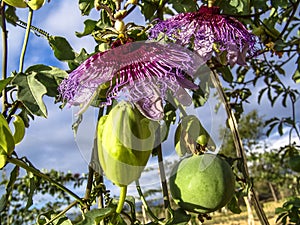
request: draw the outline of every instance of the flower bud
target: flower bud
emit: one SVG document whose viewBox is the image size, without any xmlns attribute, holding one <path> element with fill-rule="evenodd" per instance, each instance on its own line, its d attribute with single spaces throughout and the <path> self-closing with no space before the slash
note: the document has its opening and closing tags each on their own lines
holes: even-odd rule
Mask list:
<svg viewBox="0 0 300 225">
<path fill-rule="evenodd" d="M 122 33 L 123 32 L 125 28 L 125 24 L 123 20 L 116 19 L 118 20 L 115 21 L 114 28 L 120 33 Z"/>
<path fill-rule="evenodd" d="M 113 108 L 107 116 L 104 116 L 99 120 L 97 128 L 98 146 L 98 154 L 100 163 L 106 177 L 117 185 L 120 186 L 126 186 L 138 179 L 147 163 L 155 144 L 155 131 L 159 126 L 158 122 L 150 120 L 145 117 L 133 106 L 129 103 L 125 102 L 121 102 Z"/>
</svg>

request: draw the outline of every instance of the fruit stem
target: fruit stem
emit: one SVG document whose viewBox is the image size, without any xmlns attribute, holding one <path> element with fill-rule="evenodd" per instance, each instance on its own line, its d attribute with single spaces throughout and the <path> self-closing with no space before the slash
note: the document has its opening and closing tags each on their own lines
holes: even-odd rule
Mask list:
<svg viewBox="0 0 300 225">
<path fill-rule="evenodd" d="M 120 196 L 118 204 L 116 209 L 116 213 L 120 214 L 123 208 L 124 203 L 126 198 L 127 190 L 127 186 L 124 186 L 120 187 Z"/>
<path fill-rule="evenodd" d="M 33 11 L 30 7 L 29 10 L 28 16 L 27 25 L 24 38 L 23 43 L 22 52 L 21 50 L 20 58 L 19 71 L 20 73 L 23 72 L 24 60 L 27 47 L 30 31 L 31 23 L 32 23 Z"/>
</svg>

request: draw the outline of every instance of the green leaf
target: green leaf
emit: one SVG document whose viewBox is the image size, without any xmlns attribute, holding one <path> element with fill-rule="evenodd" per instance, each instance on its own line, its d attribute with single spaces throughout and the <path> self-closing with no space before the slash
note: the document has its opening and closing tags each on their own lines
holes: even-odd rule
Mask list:
<svg viewBox="0 0 300 225">
<path fill-rule="evenodd" d="M 0 92 L 2 92 L 7 85 L 11 82 L 12 78 L 13 77 L 10 77 L 3 80 L 0 80 Z"/>
<path fill-rule="evenodd" d="M 79 8 L 81 11 L 82 15 L 89 15 L 90 11 L 94 8 L 94 0 L 79 0 Z"/>
<path fill-rule="evenodd" d="M 249 12 L 250 7 L 249 3 L 250 5 L 250 0 L 231 0 L 230 3 L 230 5 L 234 7 L 237 11 L 239 13 L 248 14 Z"/>
<path fill-rule="evenodd" d="M 197 10 L 197 5 L 196 1 L 184 0 L 172 0 L 168 2 L 171 4 L 172 4 L 172 6 L 178 13 L 193 12 Z"/>
<path fill-rule="evenodd" d="M 0 169 L 1 169 L 6 165 L 7 159 L 7 155 L 5 151 L 0 147 Z"/>
<path fill-rule="evenodd" d="M 229 203 L 227 205 L 228 209 L 232 212 L 236 214 L 240 214 L 242 211 L 239 206 L 237 197 L 235 196 L 233 196 L 233 197 Z"/>
<path fill-rule="evenodd" d="M 8 195 L 12 192 L 13 188 L 13 184 L 14 185 L 16 180 L 19 175 L 19 167 L 17 166 L 16 165 L 12 171 L 11 171 L 10 175 L 10 179 L 6 187 L 6 190 Z"/>
<path fill-rule="evenodd" d="M 225 67 L 223 67 L 217 70 L 220 71 L 222 74 L 222 76 L 225 81 L 229 83 L 231 83 L 233 80 L 233 76 L 231 70 L 229 68 L 224 66 Z"/>
<path fill-rule="evenodd" d="M 256 9 L 264 11 L 268 9 L 269 5 L 268 7 L 267 2 L 266 0 L 255 0 L 257 1 L 253 2 L 253 5 Z"/>
<path fill-rule="evenodd" d="M 279 214 L 287 212 L 287 210 L 281 207 L 279 207 L 275 209 L 275 214 Z"/>
<path fill-rule="evenodd" d="M 279 8 L 277 7 L 283 8 L 287 8 L 289 4 L 289 1 L 287 0 L 271 0 L 271 3 L 272 7 Z"/>
<path fill-rule="evenodd" d="M 7 201 L 7 196 L 8 195 L 4 194 L 1 196 L 0 203 L 0 212 L 2 212 L 6 207 L 8 200 Z"/>
<path fill-rule="evenodd" d="M 36 179 L 29 171 L 28 174 L 30 178 L 29 189 L 29 193 L 27 193 L 27 198 L 28 196 L 27 202 L 25 207 L 26 211 L 31 205 L 32 207 L 33 201 L 33 196 L 37 187 L 36 184 Z"/>
<path fill-rule="evenodd" d="M 5 14 L 7 22 L 13 24 L 15 27 L 16 25 L 16 21 L 20 20 L 19 19 L 17 15 L 16 14 L 16 8 L 12 6 L 8 5 L 7 6 L 7 10 L 6 8 Z"/>
<path fill-rule="evenodd" d="M 292 77 L 292 79 L 293 79 L 295 83 L 300 83 L 300 70 L 298 69 L 297 68 Z"/>
<path fill-rule="evenodd" d="M 179 208 L 177 209 L 172 213 L 173 217 L 170 221 L 165 224 L 168 225 L 184 225 L 188 224 L 189 221 L 191 217 L 191 215 L 187 214 L 183 209 Z"/>
<path fill-rule="evenodd" d="M 45 86 L 37 79 L 36 78 L 37 73 L 33 72 L 28 74 L 21 73 L 17 74 L 14 80 L 13 79 L 13 84 L 17 85 L 18 86 L 18 90 L 17 94 L 19 99 L 24 105 L 27 109 L 29 111 L 33 114 L 39 116 L 47 117 L 47 110 L 42 98 L 47 92 L 47 90 Z"/>
<path fill-rule="evenodd" d="M 75 57 L 75 53 L 72 48 L 68 41 L 63 37 L 55 36 L 51 36 L 48 41 L 49 41 L 49 43 L 54 52 L 55 57 L 60 60 L 62 61 L 73 60 Z"/>
<path fill-rule="evenodd" d="M 58 87 L 62 80 L 68 76 L 67 72 L 56 67 L 48 66 L 40 64 L 29 67 L 25 72 L 26 73 L 34 73 L 37 75 L 34 77 L 46 87 L 47 91 L 46 95 L 50 96 L 51 97 L 55 97 L 59 94 L 58 91 Z"/>
<path fill-rule="evenodd" d="M 15 131 L 13 135 L 14 140 L 15 144 L 16 145 L 20 143 L 23 139 L 25 134 L 25 126 L 24 122 L 21 117 L 17 115 L 13 115 L 14 118 L 15 116 L 15 120 L 13 122 Z"/>
<path fill-rule="evenodd" d="M 8 204 L 8 199 L 11 193 L 12 193 L 13 187 L 17 178 L 19 174 L 19 167 L 17 166 L 16 165 L 12 171 L 11 171 L 10 175 L 10 179 L 6 187 L 6 193 L 1 197 L 0 204 L 0 212 L 4 210 L 6 207 L 7 202 Z"/>
<path fill-rule="evenodd" d="M 186 155 L 184 154 L 192 152 L 195 151 L 197 138 L 201 135 L 205 135 L 208 141 L 208 146 L 214 149 L 215 145 L 208 133 L 202 125 L 198 118 L 196 116 L 192 115 L 188 115 L 188 116 L 183 117 L 175 132 L 174 140 L 175 148 L 175 149 L 177 153 L 180 157 Z"/>
<path fill-rule="evenodd" d="M 157 8 L 155 4 L 150 1 L 143 1 L 142 9 L 142 13 L 144 16 L 146 20 L 150 20 L 154 15 L 154 12 L 155 14 Z"/>
<path fill-rule="evenodd" d="M 32 119 L 33 121 L 34 117 L 24 106 L 22 106 L 20 107 L 21 111 L 18 115 L 19 116 L 20 116 L 23 121 L 26 128 L 30 127 L 29 126 L 30 119 Z"/>
<path fill-rule="evenodd" d="M 77 37 L 81 37 L 86 36 L 92 33 L 96 26 L 97 22 L 97 21 L 89 19 L 88 19 L 84 21 L 84 26 L 85 24 L 84 30 L 81 34 L 80 32 L 75 32 L 75 33 Z"/>
<path fill-rule="evenodd" d="M 195 91 L 193 91 L 193 95 L 192 95 L 194 106 L 195 108 L 200 107 L 204 105 L 207 101 L 210 95 L 210 86 L 211 82 L 209 76 L 210 78 L 210 75 L 206 76 L 207 75 L 203 75 L 202 77 L 201 75 L 201 80 L 199 84 L 199 88 Z"/>
<path fill-rule="evenodd" d="M 6 120 L 2 114 L 0 114 L 0 149 L 2 149 L 3 150 L 1 154 L 2 155 L 6 154 L 9 155 L 12 153 L 15 147 L 15 144 L 14 139 L 8 124 Z M 3 156 L 2 159 L 3 161 Z M 3 164 L 2 162 L 1 164 Z"/>
<path fill-rule="evenodd" d="M 38 224 L 41 225 L 45 224 L 47 223 L 57 215 L 52 209 L 51 211 L 41 214 L 38 217 Z M 54 220 L 51 224 L 54 225 L 72 225 L 72 222 L 64 215 L 62 215 L 62 216 Z"/>
<path fill-rule="evenodd" d="M 85 60 L 90 56 L 86 51 L 85 49 L 82 49 L 79 54 L 77 54 L 75 59 L 73 61 L 69 61 L 68 64 L 68 65 L 70 69 L 70 70 L 74 70 L 75 69 Z"/>
<path fill-rule="evenodd" d="M 96 220 L 99 222 L 100 221 L 112 214 L 114 211 L 114 209 L 112 208 L 102 208 L 100 209 L 94 209 L 88 212 L 83 215 L 84 216 L 84 220 L 78 223 L 75 224 L 77 225 L 94 225 Z"/>
</svg>

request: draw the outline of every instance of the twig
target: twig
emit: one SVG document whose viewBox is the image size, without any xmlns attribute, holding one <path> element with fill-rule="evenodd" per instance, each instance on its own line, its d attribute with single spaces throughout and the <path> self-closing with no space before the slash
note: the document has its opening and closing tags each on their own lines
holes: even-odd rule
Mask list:
<svg viewBox="0 0 300 225">
<path fill-rule="evenodd" d="M 50 224 L 63 215 L 69 210 L 75 206 L 75 205 L 79 202 L 75 201 L 73 202 L 69 205 L 62 211 L 58 214 L 52 218 L 47 222 L 43 225 L 48 225 Z"/>
<path fill-rule="evenodd" d="M 91 192 L 93 183 L 94 171 L 94 170 L 90 165 L 89 167 L 88 178 L 86 188 L 84 199 L 88 200 L 90 197 Z M 90 208 L 89 203 L 86 208 L 86 209 L 83 210 L 86 212 L 90 210 Z"/>
<path fill-rule="evenodd" d="M 28 166 L 25 162 L 20 159 L 11 157 L 9 157 L 8 156 L 7 161 L 20 167 L 24 169 L 45 180 L 53 184 L 58 188 L 67 193 L 74 198 L 83 206 L 85 206 L 86 205 L 82 199 L 77 195 L 73 192 L 61 184 L 51 178 L 45 174 L 41 172 L 37 169 L 32 166 Z"/>
<path fill-rule="evenodd" d="M 32 23 L 33 10 L 29 8 L 28 18 L 27 25 L 24 38 L 23 43 L 22 52 L 21 50 L 20 58 L 19 71 L 20 73 L 23 72 L 24 60 L 27 47 L 30 31 L 31 21 Z"/>
<path fill-rule="evenodd" d="M 294 16 L 297 11 L 298 7 L 300 3 L 300 1 L 298 0 L 295 4 L 294 6 L 293 4 L 293 11 L 291 15 L 289 16 L 287 21 L 284 27 L 279 35 L 279 37 L 282 37 L 286 30 L 288 29 L 289 25 L 294 17 Z"/>
<path fill-rule="evenodd" d="M 6 26 L 5 7 L 5 2 L 3 1 L 1 1 L 1 14 L 0 12 L 1 18 L 2 36 L 2 80 L 6 79 L 7 77 L 7 31 Z M 6 116 L 7 108 L 6 106 L 7 102 L 7 95 L 6 88 L 4 88 L 2 92 L 2 112 L 4 116 Z"/>
<path fill-rule="evenodd" d="M 143 195 L 140 185 L 139 180 L 136 180 L 136 188 L 141 199 L 142 203 L 145 208 L 146 211 L 149 215 L 153 219 L 155 223 L 163 225 L 164 223 L 159 220 L 152 211 L 147 202 L 144 195 Z"/>
<path fill-rule="evenodd" d="M 163 197 L 165 212 L 166 218 L 168 218 L 169 214 L 168 207 L 169 209 L 170 204 L 168 191 L 167 182 L 164 166 L 163 162 L 163 158 L 161 144 L 159 144 L 156 148 L 157 153 L 158 161 L 160 176 L 161 183 L 162 187 Z M 160 134 L 157 136 L 160 137 Z"/>
</svg>

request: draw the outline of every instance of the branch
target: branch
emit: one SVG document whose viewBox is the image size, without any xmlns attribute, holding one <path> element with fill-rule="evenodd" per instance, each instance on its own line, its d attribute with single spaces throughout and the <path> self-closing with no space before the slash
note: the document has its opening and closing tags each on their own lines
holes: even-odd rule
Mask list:
<svg viewBox="0 0 300 225">
<path fill-rule="evenodd" d="M 298 7 L 300 3 L 300 0 L 298 0 L 295 4 L 294 6 L 293 4 L 293 11 L 290 16 L 289 16 L 287 21 L 285 25 L 278 38 L 283 36 L 283 35 L 287 29 L 288 29 L 289 25 L 294 17 L 294 16 L 297 11 Z"/>
<path fill-rule="evenodd" d="M 163 196 L 165 212 L 166 216 L 167 219 L 169 214 L 168 210 L 170 206 L 169 196 L 168 192 L 167 181 L 164 167 L 163 160 L 162 149 L 161 144 L 157 146 L 155 150 L 157 151 L 158 161 L 160 176 L 161 183 L 162 187 Z M 160 137 L 160 134 L 157 136 Z"/>
<path fill-rule="evenodd" d="M 2 36 L 2 80 L 3 80 L 7 78 L 7 33 L 6 26 L 5 7 L 5 3 L 3 0 L 1 3 L 1 13 L 0 11 L 1 18 Z M 7 95 L 6 88 L 4 88 L 2 92 L 2 112 L 4 116 L 6 116 L 7 108 Z"/>
<path fill-rule="evenodd" d="M 58 188 L 67 193 L 74 198 L 80 203 L 80 205 L 84 206 L 86 205 L 80 197 L 70 190 L 61 184 L 51 178 L 45 174 L 41 172 L 37 169 L 32 166 L 27 165 L 25 162 L 20 159 L 16 158 L 8 157 L 7 160 L 7 162 L 9 162 L 20 167 L 43 179 L 46 180 L 54 185 Z"/>
<path fill-rule="evenodd" d="M 29 8 L 28 18 L 27 25 L 24 38 L 23 43 L 23 45 L 20 57 L 19 71 L 20 73 L 23 72 L 24 60 L 27 47 L 30 31 L 31 21 L 32 23 L 33 10 Z"/>
<path fill-rule="evenodd" d="M 147 203 L 147 202 L 144 195 L 143 195 L 140 185 L 139 180 L 136 180 L 136 188 L 138 192 L 138 193 L 143 205 L 144 206 L 146 211 L 149 215 L 153 219 L 155 223 L 163 225 L 164 223 L 159 220 L 152 211 L 148 204 Z"/>
<path fill-rule="evenodd" d="M 52 222 L 59 218 L 72 208 L 79 202 L 75 201 L 73 202 L 69 205 L 62 211 L 58 214 L 52 218 L 47 222 L 43 225 L 47 225 L 52 224 Z"/>
</svg>

